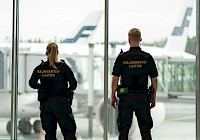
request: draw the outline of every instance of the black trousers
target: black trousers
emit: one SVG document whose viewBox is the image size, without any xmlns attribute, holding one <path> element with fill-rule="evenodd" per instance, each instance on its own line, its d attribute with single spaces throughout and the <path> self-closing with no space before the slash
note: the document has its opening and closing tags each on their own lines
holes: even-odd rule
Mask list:
<svg viewBox="0 0 200 140">
<path fill-rule="evenodd" d="M 42 102 L 41 102 L 40 106 L 41 114 L 40 114 L 42 125 L 43 130 L 46 132 L 45 139 L 46 140 L 56 140 L 56 135 L 57 123 L 58 123 L 61 129 L 61 131 L 64 137 L 64 140 L 76 140 L 76 135 L 75 137 L 76 129 L 76 125 L 72 112 L 71 105 L 68 104 L 67 99 L 66 97 L 48 97 L 48 99 Z"/>
<path fill-rule="evenodd" d="M 150 103 L 149 103 L 147 95 L 143 94 L 140 93 L 136 94 L 131 93 L 131 94 L 124 95 L 120 97 L 119 105 L 118 110 L 118 121 L 117 119 L 119 135 L 119 140 L 128 140 L 128 135 L 130 127 L 131 127 L 133 115 L 133 111 L 135 111 L 135 115 L 136 115 L 140 131 L 142 138 L 142 140 L 152 140 L 151 135 L 151 128 L 153 127 L 153 123 L 150 111 Z"/>
</svg>

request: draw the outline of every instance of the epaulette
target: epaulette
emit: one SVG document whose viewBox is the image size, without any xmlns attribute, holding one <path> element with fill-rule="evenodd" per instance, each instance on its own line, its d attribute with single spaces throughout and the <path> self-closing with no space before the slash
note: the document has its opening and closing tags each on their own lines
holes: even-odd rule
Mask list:
<svg viewBox="0 0 200 140">
<path fill-rule="evenodd" d="M 120 53 L 118 55 L 119 58 L 122 54 L 124 54 L 123 50 L 121 49 Z"/>
<path fill-rule="evenodd" d="M 61 59 L 60 62 L 61 60 L 62 64 L 67 65 L 65 61 L 66 60 Z"/>
<path fill-rule="evenodd" d="M 64 60 L 63 59 L 59 60 L 66 64 Z"/>
<path fill-rule="evenodd" d="M 121 58 L 123 53 L 124 55 L 124 52 L 123 51 L 122 48 L 116 59 L 116 61 L 119 61 Z"/>
<path fill-rule="evenodd" d="M 39 65 L 44 65 L 46 63 L 42 60 L 41 59 L 41 64 Z"/>
<path fill-rule="evenodd" d="M 69 67 L 68 66 L 65 61 L 65 60 L 62 59 L 60 60 L 65 67 Z"/>
<path fill-rule="evenodd" d="M 38 68 L 40 68 L 44 66 L 45 64 L 45 63 L 42 59 L 41 62 L 38 66 Z"/>
<path fill-rule="evenodd" d="M 121 48 L 120 55 L 122 55 L 124 53 L 122 49 Z"/>
</svg>

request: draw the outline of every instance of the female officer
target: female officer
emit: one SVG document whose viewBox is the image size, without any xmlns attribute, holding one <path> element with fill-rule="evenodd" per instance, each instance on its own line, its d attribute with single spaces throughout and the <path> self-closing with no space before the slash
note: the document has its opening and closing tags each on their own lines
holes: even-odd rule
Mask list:
<svg viewBox="0 0 200 140">
<path fill-rule="evenodd" d="M 77 140 L 75 135 L 76 131 L 76 124 L 72 113 L 71 104 L 72 96 L 73 90 L 75 90 L 77 86 L 77 82 L 75 78 L 73 73 L 68 65 L 63 61 L 58 61 L 58 47 L 56 43 L 51 43 L 47 45 L 46 53 L 47 57 L 47 61 L 42 63 L 35 68 L 29 82 L 30 87 L 35 88 L 33 89 L 38 89 L 38 99 L 40 102 L 40 107 L 41 113 L 40 115 L 43 129 L 46 133 L 45 140 L 56 140 L 56 136 L 57 122 L 60 127 L 65 140 Z M 40 80 L 40 83 L 37 81 Z"/>
</svg>

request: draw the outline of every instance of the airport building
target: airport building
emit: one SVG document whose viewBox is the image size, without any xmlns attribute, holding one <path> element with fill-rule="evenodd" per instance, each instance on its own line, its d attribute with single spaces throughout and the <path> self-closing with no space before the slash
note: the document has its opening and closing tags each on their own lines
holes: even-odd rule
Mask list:
<svg viewBox="0 0 200 140">
<path fill-rule="evenodd" d="M 78 83 L 78 87 L 75 91 L 72 107 L 73 112 L 77 126 L 77 140 L 114 140 L 118 138 L 117 123 L 117 111 L 110 106 L 112 71 L 114 63 L 122 48 L 124 52 L 129 49 L 128 36 L 128 30 L 133 27 L 137 27 L 141 29 L 144 43 L 140 45 L 141 49 L 151 54 L 155 60 L 158 71 L 158 86 L 156 107 L 151 110 L 154 126 L 152 130 L 152 136 L 154 140 L 200 140 L 200 134 L 200 61 L 199 14 L 199 0 L 175 0 L 173 2 L 154 0 L 150 3 L 144 0 L 140 2 L 135 0 L 129 0 L 125 1 L 119 0 L 115 2 L 107 0 L 103 1 L 97 0 L 94 2 L 90 0 L 82 1 L 78 0 L 72 1 L 61 0 L 60 2 L 48 1 L 22 1 L 17 0 L 9 1 L 3 0 L 4 2 L 0 7 L 0 26 L 0 136 L 0 140 L 34 140 L 32 139 L 44 140 L 45 133 L 42 129 L 40 121 L 40 105 L 37 99 L 37 91 L 30 87 L 28 82 L 35 67 L 47 59 L 45 53 L 48 42 L 57 42 L 59 50 L 59 59 L 63 59 L 67 63 L 74 73 Z M 141 140 L 137 119 L 134 114 L 131 128 L 129 132 L 129 140 Z M 150 41 L 161 40 L 166 37 L 165 43 L 161 46 L 149 43 Z M 191 50 L 191 44 L 187 45 L 190 38 L 194 38 L 194 48 L 192 53 L 187 51 L 186 48 Z M 57 139 L 59 140 L 63 139 L 61 131 L 58 124 Z M 151 82 L 149 77 L 149 87 Z"/>
</svg>

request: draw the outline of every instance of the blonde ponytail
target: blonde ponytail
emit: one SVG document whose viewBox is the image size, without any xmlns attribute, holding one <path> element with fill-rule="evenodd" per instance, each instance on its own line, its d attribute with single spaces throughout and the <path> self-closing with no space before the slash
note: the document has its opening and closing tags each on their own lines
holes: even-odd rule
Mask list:
<svg viewBox="0 0 200 140">
<path fill-rule="evenodd" d="M 54 69 L 58 69 L 57 68 L 55 64 L 57 61 L 58 63 L 58 56 L 57 58 L 58 53 L 57 55 L 58 48 L 56 44 L 54 43 L 49 43 L 47 47 L 47 52 L 50 64 L 50 67 L 51 65 Z"/>
</svg>

